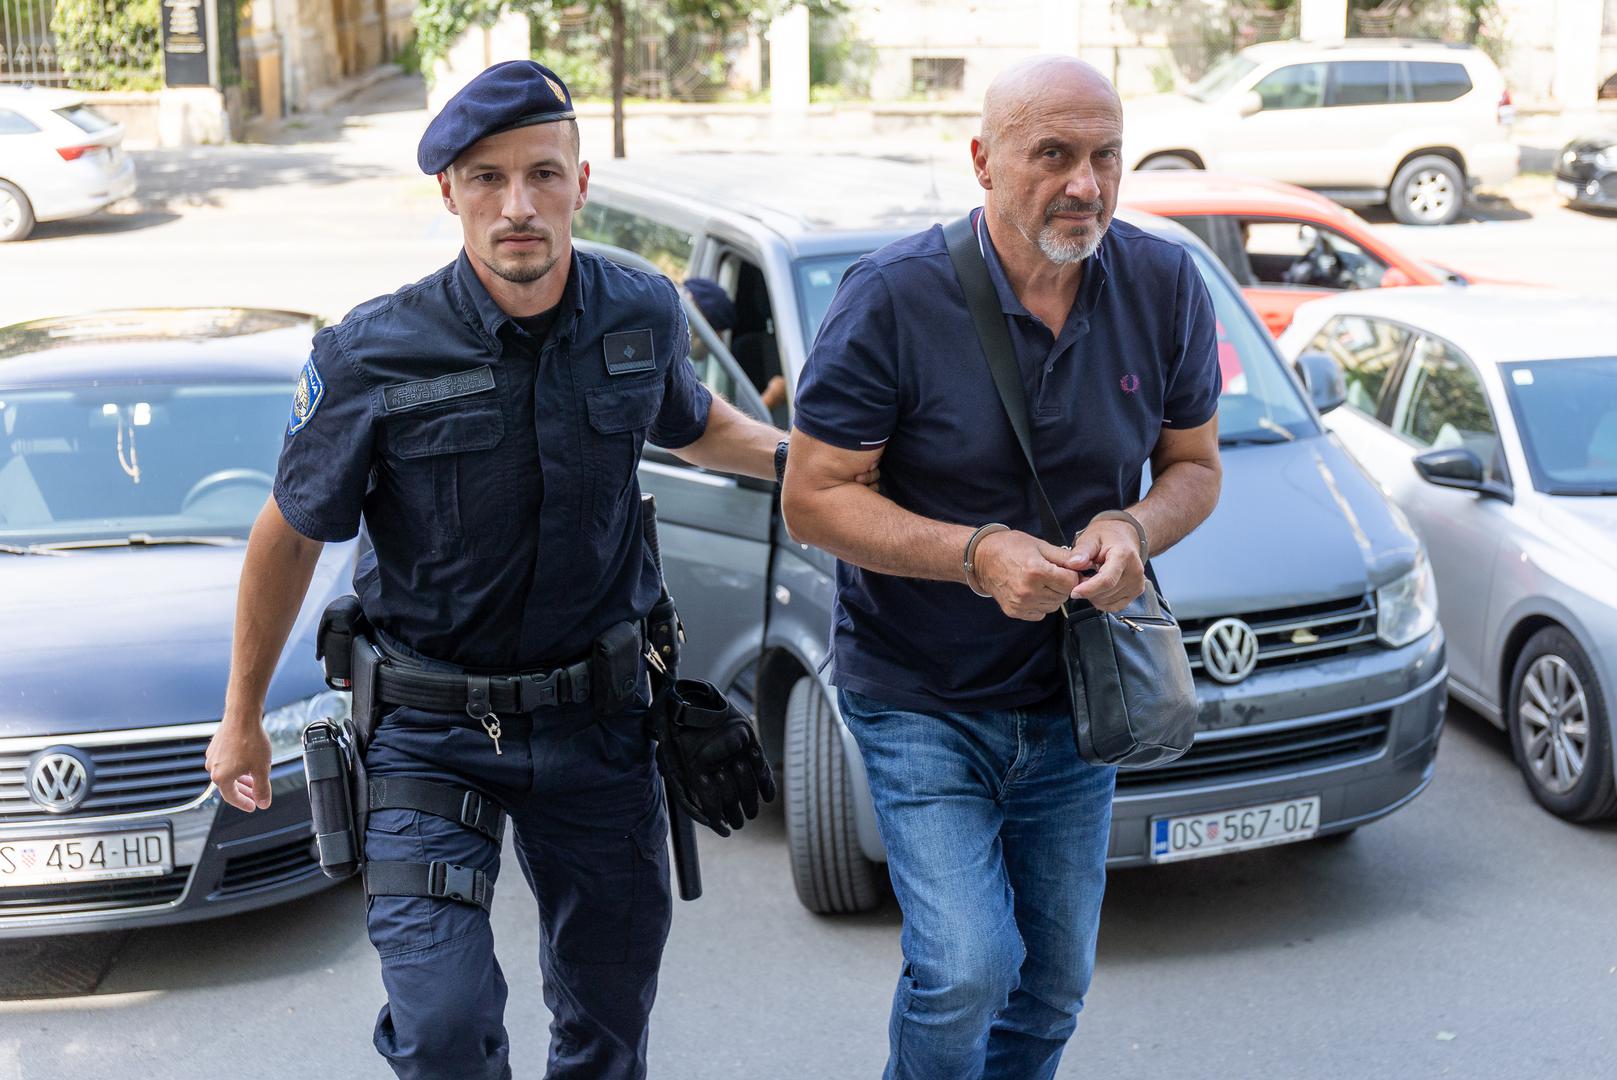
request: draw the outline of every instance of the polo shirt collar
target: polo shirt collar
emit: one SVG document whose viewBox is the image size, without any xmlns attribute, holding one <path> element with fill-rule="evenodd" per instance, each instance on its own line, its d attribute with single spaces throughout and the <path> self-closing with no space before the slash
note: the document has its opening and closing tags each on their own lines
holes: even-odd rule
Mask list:
<svg viewBox="0 0 1617 1080">
<path fill-rule="evenodd" d="M 479 330 L 490 347 L 498 351 L 501 330 L 514 322 L 496 303 L 471 266 L 469 256 L 463 247 L 456 261 L 452 278 L 455 297 L 463 318 L 475 329 Z M 576 326 L 585 313 L 581 267 L 578 253 L 575 248 L 571 254 L 570 272 L 560 303 L 561 312 L 555 327 L 556 337 L 575 337 Z"/>
<path fill-rule="evenodd" d="M 1003 314 L 1028 318 L 1035 318 L 1016 295 L 1001 262 L 986 224 L 986 211 L 980 207 L 973 215 L 975 228 L 992 283 L 999 298 Z M 1078 297 L 1073 309 L 1073 316 L 1090 312 L 1096 305 L 1101 289 L 1107 278 L 1108 253 L 1111 246 L 1111 235 L 1109 229 L 1094 254 L 1084 260 L 1083 275 Z"/>
</svg>

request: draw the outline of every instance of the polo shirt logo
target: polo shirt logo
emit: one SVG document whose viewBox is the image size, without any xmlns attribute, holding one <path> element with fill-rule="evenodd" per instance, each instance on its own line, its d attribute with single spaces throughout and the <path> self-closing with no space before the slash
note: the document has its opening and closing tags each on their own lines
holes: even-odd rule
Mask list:
<svg viewBox="0 0 1617 1080">
<path fill-rule="evenodd" d="M 607 370 L 610 375 L 618 375 L 654 371 L 656 367 L 652 333 L 650 328 L 609 334 L 603 338 L 603 350 Z"/>
<path fill-rule="evenodd" d="M 1130 373 L 1124 375 L 1120 380 L 1121 389 L 1126 393 L 1133 394 L 1139 390 L 1141 383 L 1137 375 Z"/>
</svg>

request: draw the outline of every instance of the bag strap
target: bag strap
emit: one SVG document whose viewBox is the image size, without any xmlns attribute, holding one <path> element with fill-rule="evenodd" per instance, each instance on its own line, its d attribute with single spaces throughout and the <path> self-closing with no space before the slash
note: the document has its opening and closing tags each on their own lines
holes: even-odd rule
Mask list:
<svg viewBox="0 0 1617 1080">
<path fill-rule="evenodd" d="M 1066 546 L 1070 543 L 1040 481 L 1032 450 L 1031 432 L 1024 388 L 1014 350 L 970 214 L 943 227 L 947 249 L 1003 407 L 1032 474 L 1046 541 L 1056 546 Z"/>
</svg>

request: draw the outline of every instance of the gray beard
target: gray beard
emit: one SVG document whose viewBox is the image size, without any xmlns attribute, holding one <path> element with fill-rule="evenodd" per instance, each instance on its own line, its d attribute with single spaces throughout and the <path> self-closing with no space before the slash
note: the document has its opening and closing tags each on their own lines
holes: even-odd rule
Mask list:
<svg viewBox="0 0 1617 1080">
<path fill-rule="evenodd" d="M 1079 239 L 1066 235 L 1048 225 L 1040 231 L 1036 242 L 1039 249 L 1053 264 L 1064 265 L 1080 263 L 1094 254 L 1106 232 L 1106 227 L 1100 227 L 1091 235 Z"/>
</svg>

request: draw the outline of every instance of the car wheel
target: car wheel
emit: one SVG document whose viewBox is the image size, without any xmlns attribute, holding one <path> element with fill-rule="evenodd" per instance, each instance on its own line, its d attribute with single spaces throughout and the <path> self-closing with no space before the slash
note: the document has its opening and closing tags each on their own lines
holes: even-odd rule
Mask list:
<svg viewBox="0 0 1617 1080">
<path fill-rule="evenodd" d="M 1200 168 L 1195 161 L 1183 155 L 1170 153 L 1152 156 L 1138 166 L 1137 171 L 1197 170 Z"/>
<path fill-rule="evenodd" d="M 1428 155 L 1416 158 L 1399 169 L 1392 182 L 1388 202 L 1391 213 L 1401 223 L 1411 225 L 1447 225 L 1458 219 L 1464 207 L 1465 179 L 1460 167 L 1446 157 Z"/>
<path fill-rule="evenodd" d="M 35 224 L 35 220 L 30 202 L 21 190 L 9 182 L 0 181 L 0 242 L 19 241 L 31 234 Z"/>
<path fill-rule="evenodd" d="M 803 676 L 789 693 L 786 715 L 786 821 L 794 884 L 801 903 L 814 913 L 845 913 L 872 910 L 881 900 L 881 868 L 862 853 L 856 833 L 853 789 L 848 775 L 838 721 L 817 680 Z"/>
<path fill-rule="evenodd" d="M 1570 821 L 1587 821 L 1617 814 L 1617 784 L 1614 780 L 1609 723 L 1601 688 L 1589 659 L 1573 637 L 1562 627 L 1546 627 L 1528 641 L 1514 667 L 1507 713 L 1512 752 L 1534 798 L 1548 810 Z"/>
</svg>

